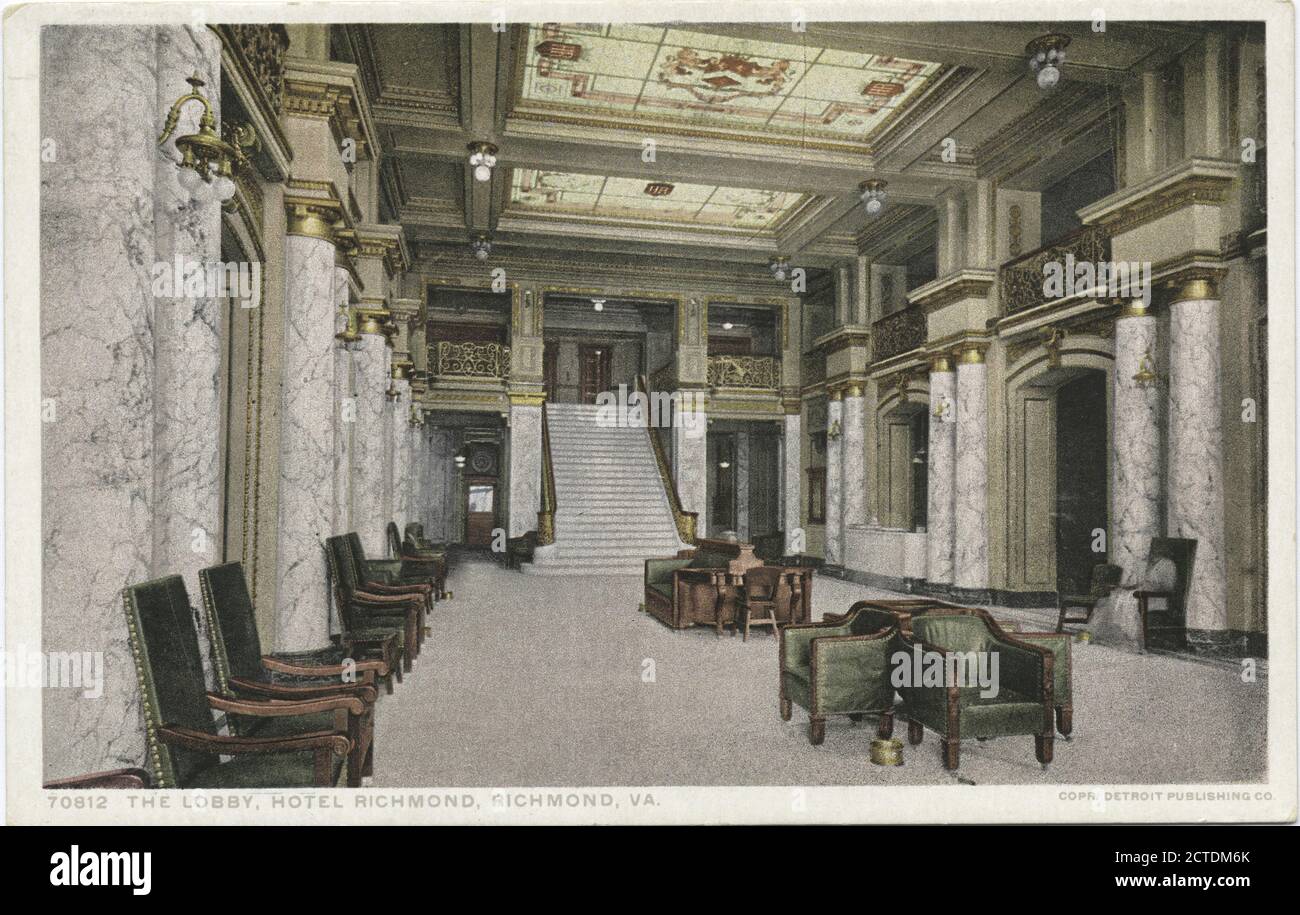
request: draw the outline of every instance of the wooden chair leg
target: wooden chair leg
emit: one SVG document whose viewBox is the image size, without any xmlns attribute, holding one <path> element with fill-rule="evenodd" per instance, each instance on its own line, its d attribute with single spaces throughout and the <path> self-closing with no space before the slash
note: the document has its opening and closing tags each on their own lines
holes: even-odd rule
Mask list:
<svg viewBox="0 0 1300 915">
<path fill-rule="evenodd" d="M 891 711 L 887 711 L 882 714 L 878 727 L 878 736 L 882 739 L 887 739 L 892 737 L 894 729 L 894 713 Z"/>
<path fill-rule="evenodd" d="M 922 744 L 924 733 L 924 728 L 918 721 L 912 720 L 908 720 L 908 740 L 910 745 L 916 746 Z"/>
<path fill-rule="evenodd" d="M 941 741 L 941 747 L 943 758 L 945 768 L 951 771 L 958 769 L 960 756 L 960 739 L 953 739 L 943 738 Z"/>
<path fill-rule="evenodd" d="M 1068 706 L 1059 706 L 1055 709 L 1057 729 L 1068 740 L 1072 732 L 1072 707 Z"/>
<path fill-rule="evenodd" d="M 810 719 L 810 743 L 815 746 L 820 745 L 824 742 L 825 736 L 825 718 L 814 717 Z"/>
<path fill-rule="evenodd" d="M 792 716 L 792 701 L 783 697 L 779 702 L 779 709 L 781 720 L 789 722 Z"/>
<path fill-rule="evenodd" d="M 1053 759 L 1054 739 L 1052 736 L 1035 736 L 1035 754 L 1038 760 L 1044 767 L 1051 763 Z"/>
</svg>

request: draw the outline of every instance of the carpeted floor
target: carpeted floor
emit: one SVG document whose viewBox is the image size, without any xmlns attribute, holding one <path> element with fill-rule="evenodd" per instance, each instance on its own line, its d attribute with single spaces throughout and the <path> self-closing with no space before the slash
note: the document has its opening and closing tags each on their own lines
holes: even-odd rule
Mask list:
<svg viewBox="0 0 1300 915">
<path fill-rule="evenodd" d="M 1056 741 L 1055 761 L 1045 772 L 1035 760 L 1031 737 L 962 742 L 961 770 L 955 775 L 942 769 L 936 735 L 927 732 L 922 746 L 904 748 L 904 767 L 874 767 L 866 757 L 875 722 L 831 718 L 822 747 L 808 744 L 806 715 L 798 707 L 789 723 L 778 718 L 776 641 L 766 629 L 751 634 L 749 643 L 702 628 L 676 633 L 636 609 L 641 599 L 640 578 L 542 578 L 508 571 L 488 562 L 466 561 L 452 571 L 455 599 L 439 605 L 431 619 L 432 635 L 416 668 L 377 711 L 375 785 L 394 787 L 945 784 L 958 780 L 980 784 L 1228 783 L 1257 781 L 1265 774 L 1267 678 L 1245 685 L 1235 668 L 1161 656 L 1135 655 L 1096 645 L 1074 644 L 1075 739 Z M 846 609 L 856 599 L 897 595 L 819 576 L 814 584 L 814 617 Z M 997 616 L 1052 626 L 1041 612 L 993 609 Z"/>
</svg>

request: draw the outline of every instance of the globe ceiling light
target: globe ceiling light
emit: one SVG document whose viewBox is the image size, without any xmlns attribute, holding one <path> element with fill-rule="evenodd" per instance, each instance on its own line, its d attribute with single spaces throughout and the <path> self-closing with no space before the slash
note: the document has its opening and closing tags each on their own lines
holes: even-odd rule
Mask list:
<svg viewBox="0 0 1300 915">
<path fill-rule="evenodd" d="M 487 260 L 491 253 L 492 249 L 492 242 L 490 236 L 485 233 L 478 233 L 472 238 L 470 247 L 475 258 L 481 261 Z"/>
<path fill-rule="evenodd" d="M 771 259 L 769 264 L 769 268 L 774 278 L 779 281 L 783 281 L 789 276 L 789 259 L 783 256 L 779 256 Z"/>
<path fill-rule="evenodd" d="M 593 309 L 597 312 L 602 312 L 606 301 L 604 298 L 593 298 L 592 301 Z"/>
<path fill-rule="evenodd" d="M 1072 41 L 1067 35 L 1056 33 L 1040 37 L 1030 42 L 1026 47 L 1030 71 L 1035 73 L 1038 86 L 1044 90 L 1050 90 L 1060 83 L 1062 69 L 1066 57 L 1064 48 Z"/>
<path fill-rule="evenodd" d="M 859 186 L 860 197 L 863 203 L 865 211 L 869 217 L 876 217 L 883 211 L 886 201 L 885 181 L 878 179 L 866 179 Z"/>
<path fill-rule="evenodd" d="M 473 170 L 475 180 L 481 182 L 487 182 L 491 179 L 492 171 L 496 164 L 498 149 L 494 144 L 482 141 L 478 141 L 467 145 L 470 152 L 469 163 Z"/>
</svg>

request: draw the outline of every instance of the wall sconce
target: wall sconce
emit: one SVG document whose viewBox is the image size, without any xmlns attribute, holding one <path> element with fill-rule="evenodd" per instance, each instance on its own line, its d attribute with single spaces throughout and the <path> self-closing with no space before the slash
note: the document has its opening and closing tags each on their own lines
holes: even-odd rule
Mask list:
<svg viewBox="0 0 1300 915">
<path fill-rule="evenodd" d="M 606 301 L 604 298 L 592 298 L 592 303 L 594 311 L 598 312 L 602 312 Z"/>
<path fill-rule="evenodd" d="M 885 181 L 877 179 L 869 179 L 862 182 L 859 186 L 860 197 L 868 216 L 873 217 L 878 215 L 883 211 L 886 201 Z"/>
<path fill-rule="evenodd" d="M 838 439 L 841 435 L 841 425 L 839 419 L 832 421 L 832 422 L 827 432 L 827 438 L 833 441 Z"/>
<path fill-rule="evenodd" d="M 496 164 L 498 149 L 496 145 L 488 142 L 479 141 L 467 145 L 470 152 L 469 163 L 472 168 L 475 180 L 479 182 L 487 182 L 491 179 L 492 171 Z"/>
<path fill-rule="evenodd" d="M 256 144 L 256 136 L 250 125 L 244 125 L 231 131 L 233 143 L 227 142 L 218 135 L 211 105 L 201 91 L 205 83 L 197 73 L 185 80 L 191 87 L 191 91 L 177 99 L 172 105 L 157 143 L 161 146 L 168 140 L 176 129 L 182 111 L 189 102 L 199 102 L 203 108 L 198 133 L 178 136 L 174 142 L 182 157 L 177 164 L 181 171 L 179 179 L 182 186 L 193 194 L 208 186 L 217 200 L 224 203 L 234 196 L 236 189 L 233 177 L 236 170 L 246 167 L 247 159 L 241 148 Z"/>
<path fill-rule="evenodd" d="M 492 248 L 492 242 L 490 236 L 486 233 L 478 233 L 472 238 L 470 246 L 474 256 L 477 260 L 484 261 L 490 256 Z"/>
<path fill-rule="evenodd" d="M 935 405 L 932 414 L 933 416 L 942 420 L 947 420 L 951 412 L 951 402 L 946 396 Z"/>
<path fill-rule="evenodd" d="M 1145 388 L 1149 388 L 1155 385 L 1159 379 L 1158 375 L 1154 371 L 1152 365 L 1152 358 L 1150 349 L 1147 349 L 1140 361 L 1139 368 L 1137 372 L 1132 376 L 1133 381 L 1140 387 Z"/>
<path fill-rule="evenodd" d="M 459 471 L 464 469 L 467 459 L 463 449 L 454 455 L 454 462 L 455 466 Z"/>
<path fill-rule="evenodd" d="M 784 281 L 789 274 L 789 259 L 783 256 L 779 256 L 771 259 L 769 267 L 774 279 L 780 281 Z"/>
<path fill-rule="evenodd" d="M 1065 48 L 1071 41 L 1069 36 L 1062 34 L 1049 34 L 1031 41 L 1026 47 L 1026 53 L 1029 57 L 1029 69 L 1036 74 L 1037 83 L 1041 89 L 1050 90 L 1060 82 L 1061 70 L 1065 60 Z"/>
</svg>

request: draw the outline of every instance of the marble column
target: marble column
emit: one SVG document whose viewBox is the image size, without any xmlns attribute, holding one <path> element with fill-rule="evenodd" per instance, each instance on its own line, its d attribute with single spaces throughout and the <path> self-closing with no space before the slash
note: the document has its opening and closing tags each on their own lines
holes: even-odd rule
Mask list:
<svg viewBox="0 0 1300 915">
<path fill-rule="evenodd" d="M 983 351 L 976 346 L 962 350 L 956 370 L 955 474 L 955 534 L 954 583 L 957 587 L 973 590 L 985 590 L 989 587 L 987 497 L 988 477 L 987 438 L 988 434 L 987 371 Z"/>
<path fill-rule="evenodd" d="M 395 456 L 393 481 L 394 491 L 394 507 L 393 518 L 401 534 L 406 523 L 412 519 L 412 507 L 414 495 L 412 425 L 410 419 L 412 404 L 412 397 L 409 380 L 399 380 L 395 382 L 401 394 L 395 402 L 394 425 Z"/>
<path fill-rule="evenodd" d="M 454 457 L 456 446 L 453 432 L 441 429 L 432 429 L 429 438 L 429 488 L 428 513 L 425 519 L 426 536 L 433 541 L 450 542 L 460 539 L 454 525 L 453 499 L 456 489 L 456 473 L 454 465 Z"/>
<path fill-rule="evenodd" d="M 824 559 L 827 565 L 838 566 L 842 564 L 842 484 L 843 456 L 842 407 L 841 392 L 837 389 L 830 392 L 827 407 L 826 482 L 825 534 Z"/>
<path fill-rule="evenodd" d="M 862 385 L 852 384 L 845 390 L 842 403 L 842 501 L 841 532 L 853 525 L 863 525 L 867 523 L 866 512 L 867 473 L 865 449 L 865 404 Z"/>
<path fill-rule="evenodd" d="M 332 534 L 343 534 L 351 531 L 351 469 L 352 435 L 355 426 L 356 406 L 352 396 L 352 342 L 336 337 L 333 353 L 334 363 L 334 411 L 333 415 L 334 455 L 333 475 L 334 493 Z M 347 332 L 348 327 L 349 274 L 346 269 L 335 266 L 335 334 Z"/>
<path fill-rule="evenodd" d="M 743 542 L 749 542 L 750 534 L 750 480 L 750 434 L 746 431 L 741 431 L 735 437 L 736 447 L 734 469 L 734 494 L 736 510 L 736 526 L 735 531 L 739 540 Z"/>
<path fill-rule="evenodd" d="M 306 650 L 329 643 L 328 591 L 322 543 L 332 532 L 335 513 L 334 369 L 335 249 L 321 220 L 291 217 L 285 244 L 285 325 L 281 411 L 279 510 L 277 562 L 276 648 L 283 651 Z"/>
<path fill-rule="evenodd" d="M 382 556 L 389 556 L 386 527 L 389 521 L 396 522 L 400 528 L 403 521 L 400 517 L 403 485 L 406 469 L 403 465 L 404 458 L 403 437 L 406 430 L 406 414 L 409 409 L 409 382 L 399 378 L 391 378 L 390 386 L 393 395 L 388 397 L 385 412 L 386 455 L 384 488 L 385 510 L 381 523 L 381 533 L 385 533 Z"/>
<path fill-rule="evenodd" d="M 956 378 L 948 356 L 938 356 L 932 362 L 929 376 L 930 402 L 928 459 L 927 581 L 937 584 L 952 584 L 954 580 L 955 525 L 955 451 L 956 445 L 955 398 Z"/>
<path fill-rule="evenodd" d="M 673 441 L 674 476 L 684 511 L 697 513 L 696 531 L 699 538 L 707 537 L 707 480 L 708 476 L 707 457 L 707 412 L 703 403 L 703 395 L 692 396 L 693 392 L 680 392 L 680 396 L 674 416 Z"/>
<path fill-rule="evenodd" d="M 1226 570 L 1224 554 L 1224 507 L 1219 320 L 1219 303 L 1214 282 L 1199 278 L 1183 284 L 1176 292 L 1170 310 L 1168 430 L 1167 527 L 1169 537 L 1196 539 L 1197 545 L 1186 609 L 1186 624 L 1189 641 L 1228 629 Z"/>
<path fill-rule="evenodd" d="M 540 509 L 540 487 L 542 468 L 542 406 L 512 402 L 510 409 L 509 500 L 508 537 L 517 537 L 537 528 L 537 514 Z"/>
<path fill-rule="evenodd" d="M 153 576 L 181 574 L 190 588 L 197 587 L 197 571 L 221 560 L 221 489 L 220 464 L 222 328 L 225 302 L 212 287 L 197 295 L 174 288 L 154 308 L 154 473 Z M 156 263 L 172 267 L 183 263 L 186 274 L 221 264 L 221 206 L 205 187 L 197 196 L 182 185 L 174 136 L 197 132 L 201 106 L 192 103 L 184 109 L 175 134 L 153 150 L 154 186 L 152 194 Z M 205 93 L 219 115 L 221 44 L 215 33 L 205 28 L 161 25 L 156 32 L 156 124 L 161 124 L 175 101 L 192 90 L 186 79 L 197 72 L 206 82 Z"/>
<path fill-rule="evenodd" d="M 788 413 L 784 416 L 782 449 L 783 463 L 783 529 L 785 537 L 785 554 L 792 555 L 807 552 L 806 536 L 802 523 L 802 471 L 801 462 L 802 446 L 801 435 L 802 417 L 800 413 Z"/>
<path fill-rule="evenodd" d="M 384 491 L 387 457 L 384 422 L 387 409 L 386 392 L 389 380 L 389 349 L 381 326 L 377 321 L 369 320 L 361 323 L 361 339 L 355 344 L 354 361 L 354 395 L 356 403 L 356 420 L 353 433 L 352 489 L 353 527 L 358 533 L 367 556 L 373 558 L 386 556 L 384 535 L 385 515 Z"/>
<path fill-rule="evenodd" d="M 7 651 L 90 652 L 100 655 L 103 693 L 94 699 L 75 689 L 42 689 L 44 776 L 53 778 L 140 764 L 146 759 L 143 726 L 120 589 L 151 577 L 154 497 L 154 311 L 167 306 L 152 294 L 149 267 L 155 263 L 153 214 L 148 204 L 153 192 L 157 133 L 155 28 L 46 26 L 42 33 L 40 111 L 41 135 L 57 139 L 57 162 L 41 164 L 40 224 L 41 446 L 42 605 L 40 645 L 6 644 Z"/>
<path fill-rule="evenodd" d="M 1123 569 L 1122 588 L 1096 607 L 1092 629 L 1098 642 L 1134 649 L 1141 648 L 1141 630 L 1136 601 L 1131 592 L 1142 585 L 1151 541 L 1160 534 L 1160 509 L 1163 475 L 1161 466 L 1159 389 L 1152 380 L 1140 384 L 1139 372 L 1154 372 L 1157 341 L 1157 322 L 1139 299 L 1124 307 L 1115 323 L 1112 440 L 1109 561 Z"/>
</svg>

